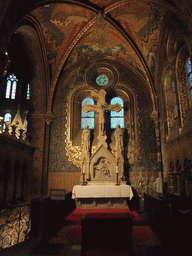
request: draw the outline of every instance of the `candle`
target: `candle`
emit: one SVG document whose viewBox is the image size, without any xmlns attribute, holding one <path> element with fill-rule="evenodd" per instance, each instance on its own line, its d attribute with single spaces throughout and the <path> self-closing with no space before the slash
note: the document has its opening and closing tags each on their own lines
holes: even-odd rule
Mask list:
<svg viewBox="0 0 192 256">
<path fill-rule="evenodd" d="M 83 173 L 85 173 L 85 165 L 83 165 Z"/>
<path fill-rule="evenodd" d="M 118 172 L 118 166 L 116 166 L 116 175 Z"/>
</svg>

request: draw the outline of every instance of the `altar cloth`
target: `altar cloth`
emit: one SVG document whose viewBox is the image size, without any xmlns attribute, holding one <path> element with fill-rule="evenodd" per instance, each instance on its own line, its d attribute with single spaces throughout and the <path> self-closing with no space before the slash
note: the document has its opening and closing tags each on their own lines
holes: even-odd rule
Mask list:
<svg viewBox="0 0 192 256">
<path fill-rule="evenodd" d="M 79 198 L 114 198 L 125 198 L 129 197 L 131 201 L 133 194 L 131 186 L 127 185 L 118 185 L 120 186 L 112 185 L 89 185 L 85 186 L 77 185 L 73 187 L 72 194 L 72 199 Z"/>
</svg>

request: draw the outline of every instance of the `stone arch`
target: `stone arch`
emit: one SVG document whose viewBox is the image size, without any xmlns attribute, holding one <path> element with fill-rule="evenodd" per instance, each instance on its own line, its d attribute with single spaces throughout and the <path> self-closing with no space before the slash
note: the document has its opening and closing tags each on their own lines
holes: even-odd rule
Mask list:
<svg viewBox="0 0 192 256">
<path fill-rule="evenodd" d="M 81 104 L 83 99 L 87 97 L 89 97 L 93 99 L 94 103 L 96 103 L 97 99 L 97 94 L 94 90 L 90 89 L 89 89 L 85 86 L 81 86 L 78 88 L 70 95 L 68 100 L 69 104 L 69 108 L 72 110 L 71 113 L 67 113 L 70 115 L 70 125 L 71 129 L 70 134 L 70 139 L 73 140 L 73 145 L 82 145 L 80 144 L 81 142 L 80 140 L 81 134 L 78 132 L 81 131 Z M 95 125 L 97 128 L 97 125 L 95 121 Z"/>
<path fill-rule="evenodd" d="M 66 143 L 66 150 L 70 160 L 78 166 L 79 165 L 81 148 L 80 113 L 81 102 L 84 97 L 91 96 L 96 104 L 98 96 L 94 88 L 87 84 L 86 77 L 86 73 L 90 65 L 104 63 L 104 62 L 114 67 L 119 73 L 119 78 L 114 86 L 106 88 L 106 100 L 109 105 L 111 95 L 117 95 L 123 97 L 127 113 L 125 115 L 127 119 L 126 122 L 128 133 L 127 141 L 133 141 L 132 145 L 139 139 L 141 140 L 146 137 L 142 134 L 141 126 L 145 126 L 144 133 L 155 133 L 154 124 L 151 115 L 154 109 L 153 101 L 149 90 L 145 82 L 134 69 L 117 59 L 108 59 L 106 55 L 105 60 L 92 57 L 91 59 L 81 63 L 81 65 L 73 64 L 67 74 L 64 71 L 58 84 L 53 103 L 53 113 L 57 117 L 51 126 L 51 136 L 54 142 L 57 140 L 56 135 L 60 131 L 56 127 L 60 126 L 58 122 L 65 112 L 65 118 L 61 121 L 63 129 L 62 141 Z M 138 109 L 142 110 L 138 118 Z M 134 145 L 131 151 L 131 155 L 133 155 Z M 155 147 L 155 140 L 153 143 L 152 139 L 153 147 Z M 57 129 L 57 132 L 53 132 L 54 129 Z M 147 121 L 147 127 L 146 124 L 146 119 Z M 94 140 L 93 145 L 94 147 Z"/>
<path fill-rule="evenodd" d="M 44 66 L 44 60 L 43 58 L 41 46 L 38 35 L 35 29 L 28 25 L 23 25 L 17 29 L 17 33 L 19 33 L 24 48 L 30 60 L 31 66 L 30 91 L 31 89 L 31 113 L 39 114 L 41 113 L 45 113 L 46 111 L 46 76 Z"/>
<path fill-rule="evenodd" d="M 57 84 L 59 83 L 59 79 L 65 66 L 66 62 L 68 58 L 79 41 L 90 27 L 97 22 L 97 18 L 93 17 L 91 21 L 84 26 L 81 30 L 74 38 L 69 47 L 63 51 L 63 55 L 60 61 L 57 66 L 57 68 L 55 71 L 54 76 L 52 80 L 49 97 L 48 98 L 48 105 L 47 107 L 49 112 L 51 112 L 53 107 L 54 97 L 55 94 L 57 89 Z M 146 82 L 146 84 L 150 93 L 153 106 L 154 109 L 158 108 L 157 107 L 156 93 L 156 89 L 154 88 L 153 79 L 151 74 L 147 66 L 146 60 L 139 50 L 135 43 L 125 31 L 115 22 L 109 17 L 107 17 L 106 20 L 108 22 L 118 31 L 131 47 L 132 49 L 136 54 L 141 65 L 143 69 L 143 74 L 141 75 L 145 76 Z M 115 4 L 114 3 L 114 8 L 116 8 Z M 113 4 L 112 4 L 109 9 L 111 8 Z"/>
<path fill-rule="evenodd" d="M 175 83 L 175 86 L 177 90 L 176 77 L 174 68 L 169 68 L 165 71 L 164 76 L 164 96 L 166 104 L 164 107 L 165 108 L 164 112 L 166 116 L 166 120 L 168 129 L 168 134 L 166 135 L 170 135 L 171 131 L 171 129 L 173 126 L 177 117 L 176 110 L 176 105 L 175 101 L 174 88 L 173 83 Z M 180 119 L 180 114 L 179 116 L 179 121 Z M 179 113 L 181 112 L 178 109 Z"/>
</svg>

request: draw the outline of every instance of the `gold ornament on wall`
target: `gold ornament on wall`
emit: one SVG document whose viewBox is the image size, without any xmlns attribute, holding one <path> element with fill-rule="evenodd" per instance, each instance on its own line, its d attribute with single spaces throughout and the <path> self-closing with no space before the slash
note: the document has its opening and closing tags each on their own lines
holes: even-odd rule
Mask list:
<svg viewBox="0 0 192 256">
<path fill-rule="evenodd" d="M 74 90 L 71 90 L 67 98 L 66 111 L 66 116 L 65 133 L 66 137 L 65 140 L 66 148 L 65 146 L 66 154 L 67 155 L 69 161 L 74 162 L 72 163 L 78 167 L 81 167 L 81 160 L 82 150 L 82 146 L 75 146 L 72 144 L 72 140 L 70 135 L 71 133 L 70 129 L 71 119 L 72 118 L 71 113 L 71 101 L 72 95 L 74 92 Z M 96 146 L 92 146 L 91 154 L 95 154 L 93 153 L 96 152 L 97 148 Z"/>
<path fill-rule="evenodd" d="M 66 116 L 65 133 L 66 137 L 65 141 L 66 147 L 66 154 L 68 157 L 69 161 L 71 161 L 78 167 L 80 167 L 81 161 L 81 146 L 72 146 L 72 141 L 70 139 L 70 118 L 71 100 L 71 93 L 70 93 L 67 99 L 66 110 Z"/>
</svg>

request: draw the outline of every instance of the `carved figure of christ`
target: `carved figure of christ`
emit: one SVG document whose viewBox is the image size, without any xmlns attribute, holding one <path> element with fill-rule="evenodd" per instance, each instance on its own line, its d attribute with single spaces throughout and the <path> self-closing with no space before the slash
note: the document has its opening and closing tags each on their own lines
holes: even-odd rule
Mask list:
<svg viewBox="0 0 192 256">
<path fill-rule="evenodd" d="M 87 113 L 88 112 L 93 111 L 98 113 L 99 115 L 99 135 L 104 135 L 104 131 L 105 117 L 105 111 L 113 111 L 117 112 L 121 111 L 122 107 L 119 103 L 117 103 L 114 105 L 108 105 L 105 101 L 105 96 L 106 92 L 104 90 L 100 90 L 98 94 L 100 95 L 99 99 L 96 105 L 92 105 L 84 104 L 83 108 L 82 106 L 83 111 Z"/>
</svg>

